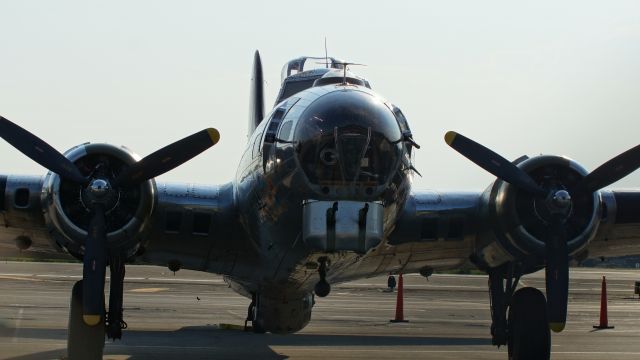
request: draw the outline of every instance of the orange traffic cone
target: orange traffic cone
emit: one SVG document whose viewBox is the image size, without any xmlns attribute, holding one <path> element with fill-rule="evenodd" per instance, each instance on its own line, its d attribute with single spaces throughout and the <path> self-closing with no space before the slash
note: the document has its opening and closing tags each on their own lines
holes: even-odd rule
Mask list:
<svg viewBox="0 0 640 360">
<path fill-rule="evenodd" d="M 398 282 L 396 310 L 395 319 L 389 321 L 394 323 L 399 322 L 407 322 L 409 321 L 404 319 L 403 310 L 403 280 L 402 273 L 400 273 Z"/>
<path fill-rule="evenodd" d="M 600 319 L 600 325 L 594 325 L 593 328 L 598 329 L 612 329 L 615 327 L 608 325 L 607 295 L 606 288 L 606 279 L 604 275 L 602 281 L 601 296 Z"/>
</svg>

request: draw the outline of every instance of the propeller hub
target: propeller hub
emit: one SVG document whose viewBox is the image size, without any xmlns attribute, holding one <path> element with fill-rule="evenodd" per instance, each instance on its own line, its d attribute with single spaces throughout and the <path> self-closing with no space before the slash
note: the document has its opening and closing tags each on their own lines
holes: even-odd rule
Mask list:
<svg viewBox="0 0 640 360">
<path fill-rule="evenodd" d="M 568 191 L 564 190 L 558 190 L 552 195 L 552 199 L 553 205 L 560 209 L 566 209 L 570 207 L 572 203 L 572 199 L 571 196 Z"/>
<path fill-rule="evenodd" d="M 97 199 L 101 199 L 105 197 L 110 192 L 111 188 L 111 187 L 108 181 L 103 179 L 95 179 L 90 183 L 89 188 L 89 190 L 92 196 L 96 198 Z"/>
<path fill-rule="evenodd" d="M 107 179 L 103 178 L 96 178 L 91 180 L 87 187 L 82 192 L 81 200 L 86 210 L 90 212 L 94 205 L 99 204 L 103 205 L 107 213 L 117 206 L 120 196 L 120 192 L 115 190 Z"/>
<path fill-rule="evenodd" d="M 573 210 L 573 203 L 572 198 L 569 192 L 563 189 L 551 189 L 549 195 L 543 199 L 534 199 L 534 207 L 536 215 L 547 224 L 557 221 L 563 223 L 570 217 Z"/>
</svg>

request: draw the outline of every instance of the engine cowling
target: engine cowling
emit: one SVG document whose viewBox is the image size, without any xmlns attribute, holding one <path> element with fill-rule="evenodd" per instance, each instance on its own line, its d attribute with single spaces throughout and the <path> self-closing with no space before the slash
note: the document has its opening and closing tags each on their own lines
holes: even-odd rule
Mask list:
<svg viewBox="0 0 640 360">
<path fill-rule="evenodd" d="M 81 259 L 84 253 L 84 246 L 88 234 L 87 230 L 91 219 L 88 194 L 85 186 L 63 178 L 50 171 L 45 177 L 42 192 L 42 198 L 45 220 L 50 232 L 57 243 L 75 257 Z M 107 223 L 107 251 L 116 251 L 128 258 L 132 257 L 140 248 L 154 206 L 155 192 L 155 181 L 149 180 L 137 185 L 122 188 L 110 195 L 105 212 Z M 94 171 L 98 162 L 107 168 L 100 171 L 107 171 L 115 177 L 124 169 L 139 161 L 140 157 L 127 148 L 104 144 L 94 144 L 86 143 L 72 148 L 63 155 L 72 161 L 85 176 Z"/>
<path fill-rule="evenodd" d="M 487 190 L 484 195 L 482 213 L 488 227 L 488 236 L 481 236 L 476 254 L 476 259 L 480 266 L 496 267 L 506 262 L 516 260 L 535 266 L 544 265 L 545 249 L 545 232 L 549 231 L 551 220 L 555 212 L 567 209 L 553 205 L 564 200 L 560 198 L 549 201 L 539 198 L 502 180 L 496 180 Z M 544 155 L 530 158 L 518 162 L 517 166 L 523 170 L 537 183 L 547 188 L 556 189 L 549 196 L 557 195 L 559 191 L 573 189 L 589 173 L 576 162 L 565 157 Z M 570 256 L 577 254 L 586 247 L 596 234 L 600 222 L 602 209 L 600 193 L 597 191 L 571 198 L 570 212 L 565 221 L 567 243 Z"/>
</svg>

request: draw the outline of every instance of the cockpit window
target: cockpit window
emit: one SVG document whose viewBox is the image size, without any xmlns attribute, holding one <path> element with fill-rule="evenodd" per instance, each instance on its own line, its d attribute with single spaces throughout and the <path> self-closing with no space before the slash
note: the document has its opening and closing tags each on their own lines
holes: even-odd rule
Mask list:
<svg viewBox="0 0 640 360">
<path fill-rule="evenodd" d="M 345 62 L 334 58 L 306 57 L 301 57 L 290 61 L 284 65 L 281 74 L 281 87 L 275 103 L 277 104 L 295 94 L 312 87 L 342 82 L 346 64 Z M 370 87 L 369 83 L 364 79 L 351 74 L 347 70 L 348 79 L 347 83 Z M 336 78 L 328 77 L 325 79 L 326 75 L 333 73 L 337 74 Z"/>
<path fill-rule="evenodd" d="M 281 82 L 283 82 L 290 76 L 307 71 L 320 68 L 343 69 L 343 61 L 330 57 L 327 58 L 323 57 L 301 57 L 290 61 L 284 65 L 281 74 Z"/>
<path fill-rule="evenodd" d="M 312 78 L 293 81 L 286 81 L 283 85 L 283 90 L 278 100 L 281 101 L 288 98 L 293 95 L 297 94 L 299 92 L 307 89 L 312 87 L 317 78 Z"/>
<path fill-rule="evenodd" d="M 279 133 L 278 138 L 287 141 L 291 140 L 290 139 L 291 132 L 293 121 L 291 120 L 287 120 L 289 121 L 284 122 L 279 131 Z"/>
<path fill-rule="evenodd" d="M 396 117 L 397 118 L 401 129 L 403 133 L 407 131 L 411 132 L 410 131 L 406 117 L 404 115 L 398 107 L 394 108 L 394 113 Z"/>
</svg>

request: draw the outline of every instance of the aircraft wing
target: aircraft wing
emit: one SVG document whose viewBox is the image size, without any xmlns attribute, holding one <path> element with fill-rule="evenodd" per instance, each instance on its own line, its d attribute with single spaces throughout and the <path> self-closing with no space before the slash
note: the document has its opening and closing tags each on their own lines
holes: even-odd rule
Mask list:
<svg viewBox="0 0 640 360">
<path fill-rule="evenodd" d="M 385 270 L 399 272 L 429 271 L 434 269 L 452 269 L 462 265 L 469 260 L 483 270 L 498 267 L 508 262 L 519 261 L 533 264 L 532 270 L 543 263 L 544 250 L 536 253 L 537 248 L 544 247 L 545 240 L 535 238 L 539 233 L 535 223 L 535 215 L 524 213 L 524 205 L 518 204 L 512 208 L 502 202 L 501 185 L 499 181 L 483 192 L 453 192 L 415 191 L 409 196 L 395 229 L 389 237 L 389 245 L 394 245 L 396 253 L 406 253 L 406 261 L 395 266 L 391 265 Z M 574 210 L 575 216 L 585 216 L 590 219 L 573 219 L 571 237 L 568 242 L 574 263 L 593 258 L 633 255 L 640 255 L 640 190 L 604 190 L 597 193 L 595 211 Z"/>
<path fill-rule="evenodd" d="M 233 187 L 231 183 L 219 186 L 200 185 L 181 183 L 157 183 L 158 202 L 152 219 L 148 245 L 140 258 L 144 262 L 162 266 L 177 261 L 185 268 L 225 274 L 231 273 L 239 257 L 245 259 L 255 253 L 255 249 L 238 222 L 233 196 Z"/>
<path fill-rule="evenodd" d="M 7 259 L 62 260 L 69 260 L 74 259 L 53 243 L 44 220 L 40 198 L 43 180 L 41 176 L 0 175 L 0 257 Z"/>
<path fill-rule="evenodd" d="M 186 268 L 224 273 L 232 268 L 237 256 L 252 251 L 251 245 L 238 228 L 233 201 L 233 192 L 231 184 L 221 185 L 200 185 L 184 183 L 170 183 L 158 182 L 156 186 L 153 212 L 145 223 L 143 246 L 138 250 L 139 255 L 137 261 L 164 266 L 170 262 L 177 263 Z M 62 235 L 57 226 L 65 227 L 63 219 L 53 219 L 47 215 L 46 203 L 41 196 L 46 179 L 40 176 L 0 175 L 0 228 L 0 257 L 7 259 L 62 260 L 73 260 L 73 257 L 63 250 L 54 239 Z"/>
<path fill-rule="evenodd" d="M 603 215 L 602 223 L 597 235 L 588 246 L 588 258 L 623 256 L 640 254 L 640 191 L 636 190 L 612 190 L 602 192 L 602 198 L 606 207 L 606 211 Z"/>
<path fill-rule="evenodd" d="M 414 272 L 423 269 L 444 269 L 458 268 L 466 262 L 474 245 L 477 235 L 482 193 L 478 192 L 441 192 L 426 190 L 424 191 L 415 191 L 409 196 L 395 228 L 388 240 L 389 245 L 393 245 L 394 252 L 398 254 L 407 253 L 406 261 L 401 264 L 392 264 L 384 271 L 399 272 Z"/>
</svg>

